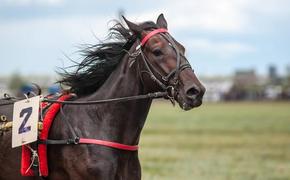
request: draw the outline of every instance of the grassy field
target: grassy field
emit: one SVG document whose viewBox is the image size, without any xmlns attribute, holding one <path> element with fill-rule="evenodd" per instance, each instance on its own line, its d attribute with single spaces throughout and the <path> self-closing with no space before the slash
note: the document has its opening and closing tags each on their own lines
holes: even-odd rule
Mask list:
<svg viewBox="0 0 290 180">
<path fill-rule="evenodd" d="M 290 103 L 231 103 L 205 104 L 200 108 L 185 112 L 176 107 L 172 107 L 169 103 L 155 102 L 152 107 L 141 137 L 141 144 L 140 155 L 143 173 L 142 176 L 144 180 L 230 180 L 290 180 Z"/>
</svg>

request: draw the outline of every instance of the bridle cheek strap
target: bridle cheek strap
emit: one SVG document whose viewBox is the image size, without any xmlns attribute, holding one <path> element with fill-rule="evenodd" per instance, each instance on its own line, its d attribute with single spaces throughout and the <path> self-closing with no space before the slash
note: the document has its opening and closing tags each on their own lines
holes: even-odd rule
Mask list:
<svg viewBox="0 0 290 180">
<path fill-rule="evenodd" d="M 141 41 L 141 46 L 144 46 L 149 39 L 156 34 L 160 33 L 164 33 L 168 32 L 167 29 L 161 28 L 157 29 L 156 29 L 147 34 Z"/>
</svg>

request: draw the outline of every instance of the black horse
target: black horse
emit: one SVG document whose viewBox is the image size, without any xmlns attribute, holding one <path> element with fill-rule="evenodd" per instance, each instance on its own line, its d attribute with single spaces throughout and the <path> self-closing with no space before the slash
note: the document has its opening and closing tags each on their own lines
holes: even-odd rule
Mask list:
<svg viewBox="0 0 290 180">
<path fill-rule="evenodd" d="M 167 91 L 169 96 L 165 97 L 173 101 L 177 101 L 182 109 L 189 110 L 202 104 L 202 99 L 205 89 L 195 75 L 184 55 L 185 48 L 167 32 L 167 23 L 162 13 L 158 18 L 156 23 L 150 21 L 137 24 L 132 23 L 124 18 L 128 28 L 118 22 L 110 30 L 110 41 L 92 46 L 84 50 L 85 56 L 84 60 L 76 65 L 77 69 L 72 72 L 63 71 L 63 77 L 59 82 L 71 87 L 70 91 L 78 96 L 71 102 L 78 101 L 86 102 L 98 100 L 141 95 L 158 91 Z M 63 113 L 57 114 L 49 135 L 49 139 L 65 139 L 69 137 L 71 131 L 63 119 L 67 119 L 73 129 L 79 136 L 111 141 L 129 145 L 137 145 L 153 98 L 125 101 L 117 101 L 99 104 L 90 104 L 79 106 L 63 104 Z M 60 180 L 73 179 L 78 180 L 82 179 L 87 180 L 95 179 L 106 180 L 136 180 L 141 179 L 141 169 L 138 157 L 138 151 L 129 151 L 96 145 L 78 144 L 80 145 L 48 145 L 49 176 L 44 179 Z M 11 180 L 36 179 L 39 177 L 21 177 L 19 172 L 21 148 L 11 149 L 11 131 L 7 131 L 0 134 L 0 179 Z M 12 120 L 12 105 L 4 107 L 0 106 L 0 114 L 6 114 L 8 119 Z"/>
</svg>

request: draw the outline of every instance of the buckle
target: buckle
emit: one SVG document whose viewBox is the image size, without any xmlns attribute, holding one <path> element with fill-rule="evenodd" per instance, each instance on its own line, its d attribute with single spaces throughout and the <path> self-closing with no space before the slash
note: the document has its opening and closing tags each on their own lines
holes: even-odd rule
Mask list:
<svg viewBox="0 0 290 180">
<path fill-rule="evenodd" d="M 175 99 L 174 98 L 175 90 L 173 86 L 167 86 L 166 90 L 167 92 L 167 98 L 169 99 L 173 106 L 175 106 Z"/>
</svg>

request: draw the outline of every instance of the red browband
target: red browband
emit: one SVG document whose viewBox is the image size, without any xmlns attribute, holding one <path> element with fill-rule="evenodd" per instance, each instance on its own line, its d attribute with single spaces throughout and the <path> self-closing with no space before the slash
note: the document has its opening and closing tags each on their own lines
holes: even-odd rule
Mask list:
<svg viewBox="0 0 290 180">
<path fill-rule="evenodd" d="M 149 39 L 156 34 L 161 33 L 168 32 L 167 29 L 161 28 L 154 30 L 147 34 L 141 41 L 141 46 L 144 46 Z"/>
</svg>

